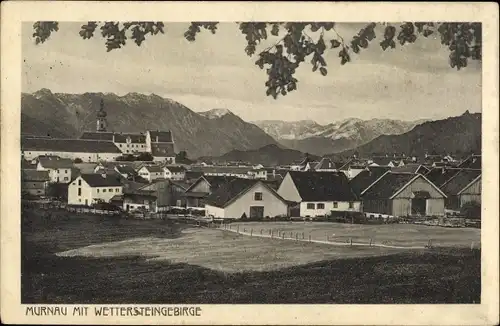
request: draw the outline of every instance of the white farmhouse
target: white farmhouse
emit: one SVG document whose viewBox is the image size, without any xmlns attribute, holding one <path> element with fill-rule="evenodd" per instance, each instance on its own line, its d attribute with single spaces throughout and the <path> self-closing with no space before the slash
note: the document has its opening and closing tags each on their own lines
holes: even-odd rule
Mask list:
<svg viewBox="0 0 500 326">
<path fill-rule="evenodd" d="M 104 174 L 82 174 L 69 184 L 68 189 L 68 205 L 81 205 L 90 206 L 99 202 L 110 202 L 111 198 L 117 195 L 121 195 L 123 191 L 123 187 L 119 179 L 115 176 L 111 176 Z"/>
<path fill-rule="evenodd" d="M 163 178 L 167 179 L 176 180 L 185 180 L 186 170 L 183 166 L 165 166 L 163 167 L 163 171 L 164 173 Z"/>
<path fill-rule="evenodd" d="M 49 177 L 50 182 L 55 183 L 68 183 L 71 181 L 73 164 L 72 160 L 68 159 L 64 159 L 57 156 L 42 156 L 37 159 L 38 162 L 36 169 L 39 171 L 48 171 Z"/>
<path fill-rule="evenodd" d="M 237 178 L 227 183 L 222 185 L 215 191 L 206 198 L 205 209 L 205 216 L 222 219 L 239 219 L 243 217 L 252 218 L 258 218 L 284 216 L 288 215 L 288 203 L 264 182 L 260 180 L 244 179 Z"/>
<path fill-rule="evenodd" d="M 153 182 L 155 180 L 164 178 L 164 171 L 162 167 L 155 165 L 143 165 L 138 171 L 139 176 L 149 181 L 149 182 Z"/>
<path fill-rule="evenodd" d="M 307 217 L 324 216 L 329 214 L 333 211 L 346 211 L 357 212 L 361 211 L 361 201 L 355 194 L 351 187 L 347 178 L 343 173 L 325 172 L 311 172 L 289 171 L 284 178 L 277 191 L 280 196 L 288 201 L 297 203 L 295 207 L 296 216 Z"/>
</svg>

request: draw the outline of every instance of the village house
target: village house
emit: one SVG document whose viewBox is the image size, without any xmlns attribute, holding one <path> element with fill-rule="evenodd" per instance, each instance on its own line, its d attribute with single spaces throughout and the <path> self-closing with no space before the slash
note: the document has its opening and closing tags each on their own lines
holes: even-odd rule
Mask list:
<svg viewBox="0 0 500 326">
<path fill-rule="evenodd" d="M 186 175 L 186 169 L 182 166 L 164 166 L 163 168 L 164 176 L 162 176 L 166 179 L 177 180 L 184 180 Z"/>
<path fill-rule="evenodd" d="M 214 176 L 206 175 L 199 178 L 190 186 L 185 190 L 184 196 L 186 199 L 186 203 L 187 207 L 204 207 L 205 203 L 205 199 L 213 192 L 219 188 L 222 184 L 228 183 L 237 177 L 223 176 Z"/>
<path fill-rule="evenodd" d="M 50 182 L 55 183 L 68 183 L 71 181 L 73 164 L 72 160 L 68 159 L 61 158 L 56 156 L 42 156 L 37 158 L 37 171 L 48 171 Z"/>
<path fill-rule="evenodd" d="M 113 142 L 107 141 L 99 141 L 79 139 L 67 139 L 45 138 L 23 138 L 21 142 L 21 150 L 22 154 L 26 159 L 30 160 L 39 156 L 57 156 L 71 160 L 80 159 L 84 162 L 113 161 L 122 154 Z"/>
<path fill-rule="evenodd" d="M 134 211 L 138 209 L 142 209 L 149 212 L 157 212 L 157 198 L 155 190 L 135 190 L 131 192 L 124 192 L 122 196 L 123 204 L 123 210 L 128 211 Z"/>
<path fill-rule="evenodd" d="M 140 177 L 141 177 L 150 182 L 154 181 L 158 179 L 163 179 L 164 177 L 164 171 L 162 167 L 157 165 L 144 165 L 137 171 Z"/>
<path fill-rule="evenodd" d="M 482 165 L 481 162 L 481 155 L 479 155 L 473 154 L 461 162 L 457 167 L 460 168 L 477 169 L 481 169 Z"/>
<path fill-rule="evenodd" d="M 462 206 L 467 203 L 475 202 L 479 204 L 481 203 L 481 170 L 469 169 L 462 169 L 441 186 L 441 190 L 448 196 L 445 202 L 445 207 L 450 210 L 459 211 Z"/>
<path fill-rule="evenodd" d="M 115 176 L 111 176 L 104 174 L 82 174 L 69 184 L 68 191 L 68 205 L 80 205 L 91 206 L 99 202 L 110 202 L 111 198 L 117 195 L 121 195 L 123 191 L 123 187 L 119 179 Z"/>
<path fill-rule="evenodd" d="M 249 178 L 258 179 L 267 180 L 268 176 L 267 175 L 267 169 L 261 168 L 255 168 L 253 169 L 248 171 L 247 173 L 249 176 Z"/>
<path fill-rule="evenodd" d="M 163 210 L 173 206 L 178 207 L 182 207 L 186 206 L 186 198 L 183 196 L 188 186 L 179 181 L 167 180 L 163 179 L 161 180 L 156 180 L 149 184 L 144 185 L 137 190 L 142 191 L 151 191 L 156 198 L 156 204 L 157 210 Z"/>
<path fill-rule="evenodd" d="M 148 151 L 146 144 L 146 136 L 141 133 L 132 133 L 110 132 L 107 131 L 103 132 L 84 132 L 80 138 L 80 139 L 91 140 L 95 140 L 106 141 L 114 143 L 119 150 L 124 154 L 136 154 L 143 153 Z"/>
<path fill-rule="evenodd" d="M 361 211 L 361 202 L 349 185 L 349 181 L 345 175 L 339 172 L 335 173 L 289 171 L 281 183 L 277 191 L 280 196 L 290 202 L 296 203 L 290 213 L 292 216 L 311 217 L 324 216 L 328 215 L 333 211 L 348 211 L 357 212 Z"/>
<path fill-rule="evenodd" d="M 49 171 L 39 171 L 31 169 L 21 170 L 21 176 L 22 180 L 21 187 L 22 193 L 38 196 L 45 196 L 46 194 L 48 184 L 50 180 Z"/>
<path fill-rule="evenodd" d="M 360 194 L 363 202 L 363 210 L 367 216 L 394 216 L 399 217 L 422 216 L 441 216 L 445 215 L 444 204 L 446 196 L 444 192 L 422 175 L 411 173 L 399 173 L 388 171 Z"/>
<path fill-rule="evenodd" d="M 315 165 L 313 169 L 314 171 L 323 172 L 337 172 L 335 164 L 328 158 L 322 158 L 319 163 Z"/>
<path fill-rule="evenodd" d="M 168 164 L 175 164 L 175 153 L 174 142 L 172 134 L 170 131 L 146 131 L 146 143 L 148 151 L 152 154 L 154 161 L 160 161 L 165 162 Z"/>
<path fill-rule="evenodd" d="M 230 182 L 222 185 L 222 186 L 206 198 L 205 211 L 206 216 L 221 219 L 258 218 L 282 216 L 286 216 L 288 211 L 288 206 L 286 201 L 264 182 L 260 180 L 244 179 L 236 178 Z"/>
<path fill-rule="evenodd" d="M 449 180 L 461 170 L 462 169 L 456 168 L 440 167 L 442 168 L 431 168 L 431 169 L 426 175 L 425 173 L 425 177 L 435 185 L 440 188 L 441 188 L 443 184 Z"/>
</svg>

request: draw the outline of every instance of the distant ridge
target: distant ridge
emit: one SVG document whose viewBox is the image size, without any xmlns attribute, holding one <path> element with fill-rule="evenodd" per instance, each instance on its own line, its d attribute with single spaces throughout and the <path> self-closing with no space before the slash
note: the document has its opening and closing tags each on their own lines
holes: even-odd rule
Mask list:
<svg viewBox="0 0 500 326">
<path fill-rule="evenodd" d="M 109 127 L 112 131 L 121 132 L 142 132 L 148 130 L 171 130 L 174 136 L 177 151 L 185 150 L 191 158 L 205 155 L 218 156 L 235 149 L 241 150 L 256 149 L 269 144 L 278 143 L 258 127 L 243 120 L 229 111 L 217 118 L 208 118 L 193 111 L 181 104 L 171 99 L 161 97 L 155 94 L 148 95 L 136 93 L 131 93 L 121 96 L 111 93 L 92 93 L 76 94 L 54 93 L 47 89 L 42 89 L 31 94 L 23 93 L 21 98 L 22 124 L 22 133 L 47 136 L 49 134 L 55 137 L 79 137 L 84 130 L 96 130 L 95 114 L 99 106 L 100 99 L 104 100 Z"/>
<path fill-rule="evenodd" d="M 449 154 L 460 153 L 481 153 L 481 113 L 474 113 L 472 114 L 467 111 L 463 115 L 440 120 L 426 122 L 417 126 L 410 131 L 400 135 L 383 135 L 353 150 L 345 151 L 340 154 L 345 155 L 351 155 L 356 152 L 361 156 L 367 156 L 377 153 L 404 153 L 417 156 L 423 156 L 427 153 Z"/>
</svg>

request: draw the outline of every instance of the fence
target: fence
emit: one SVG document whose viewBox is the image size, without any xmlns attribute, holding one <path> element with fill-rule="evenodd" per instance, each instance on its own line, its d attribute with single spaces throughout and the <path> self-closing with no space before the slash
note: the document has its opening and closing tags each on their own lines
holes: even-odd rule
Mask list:
<svg viewBox="0 0 500 326">
<path fill-rule="evenodd" d="M 406 246 L 393 243 L 389 241 L 384 241 L 378 242 L 373 238 L 360 239 L 356 237 L 336 237 L 325 234 L 324 238 L 320 238 L 317 234 L 315 235 L 306 232 L 288 231 L 273 228 L 269 229 L 261 228 L 255 229 L 251 227 L 221 223 L 217 225 L 217 229 L 252 237 L 267 238 L 279 240 L 284 240 L 302 242 L 325 244 L 339 246 L 375 247 L 399 249 L 431 249 L 436 247 L 432 239 L 429 239 L 425 245 L 415 246 Z M 478 244 L 474 242 L 471 242 L 470 247 L 471 250 L 478 248 Z"/>
</svg>

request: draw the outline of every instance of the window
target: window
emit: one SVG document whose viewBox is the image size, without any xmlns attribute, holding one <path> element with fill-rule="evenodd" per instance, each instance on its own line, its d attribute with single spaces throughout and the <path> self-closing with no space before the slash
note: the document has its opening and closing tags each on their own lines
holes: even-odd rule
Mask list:
<svg viewBox="0 0 500 326">
<path fill-rule="evenodd" d="M 263 200 L 262 199 L 262 195 L 264 195 L 260 192 L 255 192 L 254 195 L 254 200 L 259 201 Z"/>
<path fill-rule="evenodd" d="M 110 187 L 109 192 L 113 192 L 113 189 L 111 188 Z"/>
<path fill-rule="evenodd" d="M 66 174 L 68 174 L 68 170 L 66 168 L 65 173 Z"/>
<path fill-rule="evenodd" d="M 64 177 L 64 181 L 68 181 L 68 177 Z"/>
<path fill-rule="evenodd" d="M 99 193 L 99 189 L 97 189 L 97 193 Z"/>
<path fill-rule="evenodd" d="M 315 207 L 314 203 L 308 203 L 307 205 L 307 209 L 314 209 Z"/>
<path fill-rule="evenodd" d="M 105 193 L 106 191 L 106 189 L 103 189 L 102 192 Z"/>
<path fill-rule="evenodd" d="M 78 196 L 81 196 L 81 188 L 78 188 Z"/>
<path fill-rule="evenodd" d="M 78 185 L 81 186 L 81 179 L 78 180 Z"/>
<path fill-rule="evenodd" d="M 354 208 L 354 203 L 353 202 L 349 202 L 349 207 L 350 209 Z"/>
<path fill-rule="evenodd" d="M 333 208 L 338 208 L 338 202 L 333 202 Z"/>
<path fill-rule="evenodd" d="M 121 190 L 118 188 L 116 188 L 116 192 L 119 192 Z"/>
<path fill-rule="evenodd" d="M 324 209 L 325 208 L 325 204 L 323 203 L 318 203 L 316 207 L 318 209 Z"/>
</svg>

